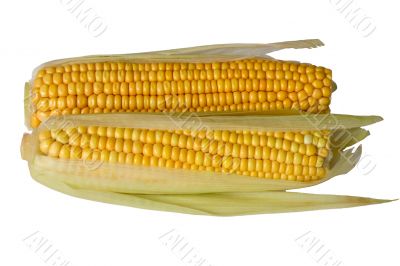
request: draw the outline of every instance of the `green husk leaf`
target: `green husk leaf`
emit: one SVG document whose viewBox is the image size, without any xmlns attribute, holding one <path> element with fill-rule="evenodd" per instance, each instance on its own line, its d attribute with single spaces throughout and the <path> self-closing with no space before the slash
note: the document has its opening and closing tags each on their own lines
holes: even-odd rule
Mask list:
<svg viewBox="0 0 400 266">
<path fill-rule="evenodd" d="M 199 215 L 229 216 L 272 213 L 294 212 L 327 209 L 352 207 L 389 202 L 391 200 L 385 200 L 359 197 L 330 195 L 323 195 L 288 192 L 272 192 L 226 193 L 190 194 L 186 195 L 182 194 L 162 195 L 158 194 L 147 195 L 139 194 L 127 194 L 78 188 L 72 186 L 56 180 L 50 177 L 40 176 L 36 176 L 35 179 L 44 185 L 60 192 L 76 197 L 108 203 L 153 210 L 175 212 Z"/>
<path fill-rule="evenodd" d="M 291 48 L 296 49 L 310 48 L 314 48 L 319 47 L 324 45 L 321 40 L 315 39 L 308 39 L 302 40 L 281 42 L 266 44 L 222 44 L 193 47 L 177 49 L 162 51 L 154 52 L 160 54 L 174 55 L 179 54 L 223 54 L 253 56 L 262 56 L 279 50 Z"/>
<path fill-rule="evenodd" d="M 383 119 L 378 116 L 358 116 L 335 114 L 311 114 L 289 115 L 271 115 L 266 112 L 247 113 L 245 112 L 233 112 L 223 115 L 218 115 L 198 113 L 118 113 L 77 115 L 57 116 L 51 117 L 41 126 L 50 129 L 62 128 L 68 126 L 109 126 L 129 128 L 147 128 L 158 129 L 171 130 L 175 129 L 202 130 L 259 130 L 282 131 L 323 130 L 340 130 L 365 126 L 381 121 Z"/>
<path fill-rule="evenodd" d="M 30 128 L 30 120 L 32 113 L 32 106 L 31 108 L 32 100 L 32 94 L 31 83 L 27 82 L 26 81 L 24 88 L 24 122 L 26 127 Z"/>
</svg>

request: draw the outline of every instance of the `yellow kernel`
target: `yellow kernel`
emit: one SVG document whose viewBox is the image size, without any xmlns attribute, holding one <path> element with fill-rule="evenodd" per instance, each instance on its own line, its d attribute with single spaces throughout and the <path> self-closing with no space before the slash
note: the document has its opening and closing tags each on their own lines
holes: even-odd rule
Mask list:
<svg viewBox="0 0 400 266">
<path fill-rule="evenodd" d="M 136 165 L 142 165 L 143 159 L 143 155 L 141 154 L 135 154 L 133 160 L 133 164 Z"/>
<path fill-rule="evenodd" d="M 308 156 L 311 156 L 316 154 L 317 153 L 317 149 L 314 145 L 310 144 L 306 144 L 306 153 L 304 153 Z"/>
<path fill-rule="evenodd" d="M 60 151 L 59 155 L 60 159 L 69 159 L 70 157 L 70 146 L 67 145 L 63 145 L 60 150 Z"/>
<path fill-rule="evenodd" d="M 317 176 L 321 178 L 325 177 L 326 173 L 326 169 L 324 168 L 317 168 Z"/>
<path fill-rule="evenodd" d="M 50 138 L 40 141 L 40 143 L 39 147 L 40 151 L 44 154 L 48 154 L 49 150 L 49 149 L 51 145 L 54 141 L 53 139 Z"/>
<path fill-rule="evenodd" d="M 48 155 L 52 157 L 59 157 L 59 154 L 62 146 L 64 146 L 59 142 L 55 141 L 51 143 L 48 149 Z"/>
</svg>

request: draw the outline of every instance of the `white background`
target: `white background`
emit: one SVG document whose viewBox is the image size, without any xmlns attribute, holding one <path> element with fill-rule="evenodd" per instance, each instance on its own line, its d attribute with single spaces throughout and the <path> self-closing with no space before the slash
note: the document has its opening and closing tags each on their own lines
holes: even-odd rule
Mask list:
<svg viewBox="0 0 400 266">
<path fill-rule="evenodd" d="M 323 252 L 308 251 L 309 246 L 296 239 L 305 234 L 318 240 L 318 244 L 343 265 L 399 265 L 399 202 L 356 208 L 299 213 L 220 218 L 195 216 L 144 210 L 93 202 L 67 196 L 49 189 L 33 181 L 30 177 L 26 162 L 20 159 L 19 146 L 23 132 L 27 131 L 23 123 L 23 86 L 37 65 L 52 59 L 91 54 L 138 52 L 217 43 L 247 42 L 262 43 L 311 38 L 319 38 L 325 42 L 325 47 L 308 50 L 289 50 L 273 54 L 277 58 L 298 60 L 331 67 L 339 89 L 333 94 L 332 112 L 364 115 L 375 114 L 383 116 L 386 120 L 369 128 L 372 134 L 363 144 L 365 153 L 376 167 L 369 175 L 361 166 L 345 176 L 341 176 L 315 187 L 301 190 L 308 192 L 352 195 L 391 199 L 399 198 L 399 119 L 399 47 L 398 28 L 400 21 L 395 1 L 356 1 L 345 11 L 336 10 L 350 1 L 341 0 L 303 1 L 177 1 L 105 1 L 85 0 L 82 7 L 94 9 L 106 31 L 97 38 L 95 30 L 86 28 L 69 9 L 69 0 L 44 0 L 39 1 L 9 1 L 2 3 L 0 11 L 1 43 L 1 139 L 0 236 L 0 265 L 52 265 L 44 261 L 45 257 L 24 239 L 33 234 L 46 240 L 53 245 L 51 249 L 75 266 L 136 265 L 196 265 L 181 259 L 184 251 L 174 250 L 160 236 L 174 230 L 171 234 L 180 235 L 185 243 L 194 248 L 191 254 L 206 259 L 205 265 L 231 266 L 236 265 L 324 265 L 316 260 Z M 353 20 L 346 13 L 359 7 L 360 16 Z M 357 29 L 357 19 L 365 21 Z M 376 31 L 365 37 L 374 26 Z M 365 31 L 361 29 L 372 23 Z"/>
</svg>

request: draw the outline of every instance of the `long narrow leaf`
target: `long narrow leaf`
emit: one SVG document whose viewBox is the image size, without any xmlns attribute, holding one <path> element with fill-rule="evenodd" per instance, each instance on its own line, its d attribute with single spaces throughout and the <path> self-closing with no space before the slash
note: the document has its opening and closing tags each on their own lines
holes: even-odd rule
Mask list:
<svg viewBox="0 0 400 266">
<path fill-rule="evenodd" d="M 310 194 L 290 192 L 261 192 L 239 193 L 220 193 L 177 195 L 160 195 L 126 194 L 77 188 L 55 180 L 53 179 L 40 176 L 35 176 L 37 181 L 53 189 L 72 196 L 109 203 L 154 210 L 184 213 L 188 214 L 226 216 L 274 213 L 293 212 L 339 208 L 344 208 L 389 202 L 391 200 L 385 200 L 347 196 Z"/>
</svg>

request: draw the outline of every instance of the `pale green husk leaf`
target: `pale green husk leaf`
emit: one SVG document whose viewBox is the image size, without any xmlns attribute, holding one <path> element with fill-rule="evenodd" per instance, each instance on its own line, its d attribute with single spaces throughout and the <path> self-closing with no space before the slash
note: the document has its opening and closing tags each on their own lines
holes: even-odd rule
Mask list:
<svg viewBox="0 0 400 266">
<path fill-rule="evenodd" d="M 158 194 L 147 195 L 141 194 L 127 194 L 78 188 L 72 186 L 56 180 L 49 176 L 36 176 L 35 179 L 44 185 L 60 192 L 76 197 L 108 203 L 146 209 L 200 215 L 229 216 L 273 213 L 294 212 L 327 209 L 352 207 L 372 204 L 376 204 L 388 202 L 388 200 L 373 199 L 369 198 L 347 196 L 310 194 L 290 192 L 276 192 L 268 191 L 264 192 L 232 193 L 183 194 L 162 195 Z"/>
</svg>

